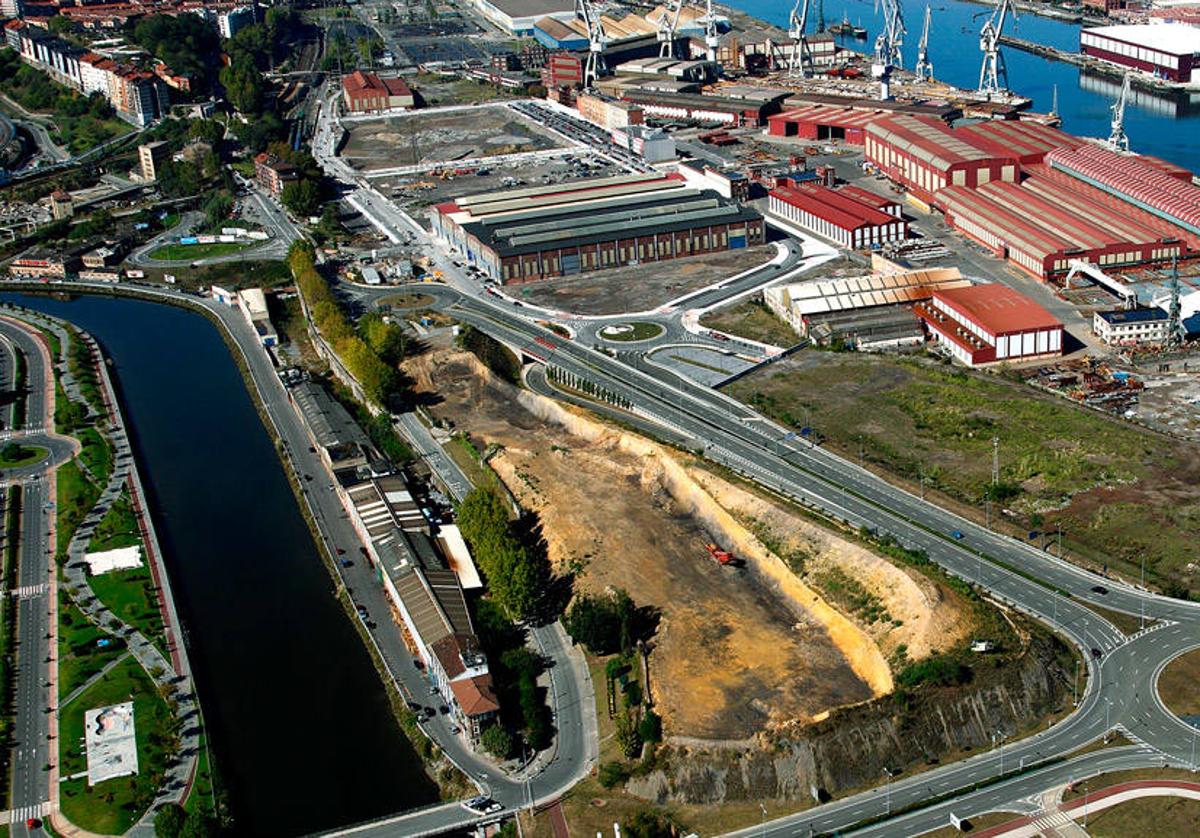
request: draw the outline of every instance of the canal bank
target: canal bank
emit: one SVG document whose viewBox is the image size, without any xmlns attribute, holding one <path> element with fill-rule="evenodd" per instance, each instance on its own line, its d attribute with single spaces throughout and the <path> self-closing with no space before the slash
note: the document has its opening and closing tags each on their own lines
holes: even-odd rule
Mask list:
<svg viewBox="0 0 1200 838">
<path fill-rule="evenodd" d="M 247 834 L 297 834 L 370 818 L 434 801 L 437 793 L 394 721 L 386 693 L 336 601 L 308 529 L 291 500 L 288 481 L 270 438 L 256 429 L 253 404 L 220 336 L 191 311 L 131 300 L 86 297 L 72 302 L 6 295 L 6 299 L 69 319 L 94 334 L 114 360 L 135 452 L 147 468 L 146 487 L 168 565 L 219 764 L 239 830 Z"/>
<path fill-rule="evenodd" d="M 1033 100 L 1033 111 L 1050 111 L 1056 94 L 1064 130 L 1080 136 L 1108 137 L 1110 132 L 1110 107 L 1120 88 L 1120 79 L 1092 75 L 1075 66 L 1007 47 L 1001 49 L 1007 65 L 1010 89 Z M 1200 168 L 1200 94 L 1169 96 L 1138 90 L 1133 93 L 1124 121 L 1133 151 L 1162 157 L 1195 172 Z M 979 49 L 979 31 L 992 10 L 967 0 L 931 0 L 932 18 L 929 51 L 936 79 L 970 90 L 978 86 L 982 56 Z M 1080 25 L 1026 14 L 1007 22 L 1003 33 L 1072 53 L 1078 51 Z M 868 29 L 867 39 L 837 36 L 837 43 L 854 51 L 870 53 L 882 20 L 868 0 L 824 0 L 824 15 L 827 26 L 847 19 Z M 725 4 L 785 28 L 793 0 L 727 0 Z M 908 28 L 903 51 L 905 68 L 912 69 L 927 0 L 900 0 Z M 809 12 L 808 32 L 816 31 L 815 3 Z"/>
</svg>

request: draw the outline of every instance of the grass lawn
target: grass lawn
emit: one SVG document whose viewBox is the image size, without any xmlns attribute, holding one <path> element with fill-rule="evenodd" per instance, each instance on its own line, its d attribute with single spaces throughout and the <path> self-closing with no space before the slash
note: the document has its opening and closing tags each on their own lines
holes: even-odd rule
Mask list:
<svg viewBox="0 0 1200 838">
<path fill-rule="evenodd" d="M 114 571 L 89 578 L 89 585 L 99 600 L 120 619 L 132 626 L 153 642 L 167 656 L 163 621 L 159 609 L 158 598 L 150 571 L 145 567 L 133 569 Z"/>
<path fill-rule="evenodd" d="M 119 834 L 125 832 L 152 803 L 166 765 L 169 748 L 175 747 L 178 741 L 170 709 L 135 660 L 129 657 L 60 711 L 60 766 L 63 777 L 85 770 L 84 715 L 87 710 L 133 699 L 139 768 L 138 775 L 110 780 L 93 787 L 88 787 L 86 778 L 64 781 L 61 786 L 62 813 L 75 824 L 87 830 L 103 834 Z"/>
<path fill-rule="evenodd" d="M 382 310 L 386 307 L 407 309 L 428 307 L 434 303 L 434 298 L 428 294 L 397 294 L 384 297 L 377 301 L 376 306 Z"/>
<path fill-rule="evenodd" d="M 11 443 L 0 449 L 0 468 L 16 468 L 37 462 L 47 455 L 47 449 L 36 446 L 27 446 Z"/>
<path fill-rule="evenodd" d="M 1164 796 L 1131 800 L 1089 816 L 1088 821 L 1088 833 L 1095 838 L 1123 838 L 1134 835 L 1200 835 L 1200 801 L 1175 797 Z"/>
<path fill-rule="evenodd" d="M 65 117 L 56 115 L 53 120 L 57 130 L 51 131 L 55 142 L 68 148 L 75 155 L 81 154 L 105 142 L 127 134 L 134 129 L 131 125 L 115 117 L 103 119 L 88 115 L 80 117 Z"/>
<path fill-rule="evenodd" d="M 65 592 L 60 592 L 59 629 L 59 698 L 64 698 L 84 683 L 125 651 L 124 641 L 96 628 L 70 600 Z M 110 641 L 106 647 L 99 647 L 96 642 L 106 638 Z"/>
<path fill-rule="evenodd" d="M 248 244 L 236 242 L 214 242 L 216 243 L 189 245 L 175 244 L 165 245 L 156 249 L 149 254 L 149 258 L 164 261 L 190 261 L 232 254 L 248 248 Z"/>
<path fill-rule="evenodd" d="M 1200 715 L 1200 689 L 1196 689 L 1200 681 L 1200 650 L 1194 650 L 1175 659 L 1165 668 L 1160 677 L 1158 685 L 1159 695 L 1170 710 L 1179 715 Z"/>
<path fill-rule="evenodd" d="M 708 313 L 701 317 L 700 324 L 706 327 L 741 337 L 777 346 L 790 347 L 799 342 L 800 338 L 792 328 L 773 314 L 760 299 L 751 298 L 731 307 Z"/>
<path fill-rule="evenodd" d="M 993 495 L 1017 531 L 1063 529 L 1067 551 L 1136 579 L 1143 554 L 1149 580 L 1187 584 L 1184 568 L 1193 558 L 1200 527 L 1200 448 L 1164 438 L 997 375 L 967 371 L 925 359 L 803 351 L 731 384 L 726 391 L 788 425 L 801 426 L 808 415 L 815 433 L 832 448 L 858 459 L 860 447 L 867 463 L 911 485 L 924 475 L 926 489 L 949 498 L 982 519 L 985 495 Z M 991 488 L 993 438 L 998 440 L 1000 482 Z"/>
<path fill-rule="evenodd" d="M 112 467 L 112 449 L 107 440 L 93 427 L 88 426 L 79 430 L 74 434 L 81 443 L 82 447 L 80 458 L 90 474 L 101 484 L 107 483 Z"/>
<path fill-rule="evenodd" d="M 85 476 L 75 461 L 68 461 L 57 470 L 57 526 L 56 541 L 60 555 L 65 555 L 67 546 L 74 531 L 99 497 L 100 489 Z"/>
<path fill-rule="evenodd" d="M 196 773 L 190 793 L 184 803 L 184 807 L 187 812 L 198 810 L 214 815 L 217 811 L 217 806 L 214 779 L 210 764 L 206 734 L 200 733 L 199 740 Z"/>
<path fill-rule="evenodd" d="M 140 530 L 129 499 L 128 492 L 123 492 L 120 498 L 113 504 L 100 522 L 88 546 L 89 551 L 98 551 L 130 546 L 141 543 Z"/>
<path fill-rule="evenodd" d="M 600 334 L 605 340 L 627 342 L 633 342 L 656 338 L 664 332 L 664 327 L 656 323 L 639 321 L 630 323 L 614 324 L 601 329 Z"/>
</svg>

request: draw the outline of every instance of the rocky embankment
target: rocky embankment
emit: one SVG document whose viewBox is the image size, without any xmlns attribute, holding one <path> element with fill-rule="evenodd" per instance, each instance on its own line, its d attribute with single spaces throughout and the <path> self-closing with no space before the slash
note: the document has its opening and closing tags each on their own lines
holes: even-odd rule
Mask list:
<svg viewBox="0 0 1200 838">
<path fill-rule="evenodd" d="M 848 790 L 877 784 L 884 768 L 911 768 L 926 765 L 947 754 L 989 746 L 994 730 L 1017 731 L 1063 703 L 1069 687 L 1069 674 L 1060 663 L 1061 645 L 1045 635 L 1034 634 L 1025 653 L 1016 664 L 994 669 L 983 663 L 973 683 L 954 688 L 935 688 L 884 697 L 869 703 L 837 711 L 826 720 L 800 728 L 793 733 L 761 737 L 757 745 L 734 748 L 674 747 L 660 753 L 659 769 L 628 781 L 627 792 L 658 803 L 716 804 L 767 799 L 809 800 L 812 786 L 834 795 Z"/>
</svg>

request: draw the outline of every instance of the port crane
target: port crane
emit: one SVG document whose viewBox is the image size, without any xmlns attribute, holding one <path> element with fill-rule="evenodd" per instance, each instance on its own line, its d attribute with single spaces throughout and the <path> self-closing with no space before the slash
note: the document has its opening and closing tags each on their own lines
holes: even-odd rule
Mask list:
<svg viewBox="0 0 1200 838">
<path fill-rule="evenodd" d="M 683 5 L 683 0 L 669 0 L 657 22 L 657 37 L 659 44 L 659 54 L 661 58 L 676 58 L 675 51 L 675 34 L 677 30 Z"/>
<path fill-rule="evenodd" d="M 717 61 L 717 52 L 719 45 L 719 34 L 717 24 L 717 17 L 714 12 L 711 0 L 706 0 L 706 9 L 705 14 L 698 18 L 697 22 L 703 25 L 705 33 L 706 59 L 713 62 Z"/>
<path fill-rule="evenodd" d="M 1106 144 L 1112 151 L 1127 153 L 1131 147 L 1124 126 L 1124 115 L 1130 89 L 1130 73 L 1125 73 L 1121 89 L 1117 99 L 1111 107 L 1112 115 L 1110 136 Z"/>
<path fill-rule="evenodd" d="M 925 8 L 921 38 L 918 45 L 917 59 L 914 69 L 914 74 L 919 82 L 933 81 L 933 66 L 928 55 L 928 44 L 931 19 L 931 7 L 927 4 Z"/>
<path fill-rule="evenodd" d="M 880 82 L 880 99 L 885 100 L 891 99 L 890 82 L 892 70 L 902 67 L 902 57 L 901 48 L 906 30 L 901 6 L 899 0 L 876 0 L 876 10 L 882 8 L 884 23 L 883 28 L 876 39 L 874 47 L 874 59 L 872 65 L 872 76 Z"/>
<path fill-rule="evenodd" d="M 1010 9 L 1015 20 L 1017 16 L 1015 7 L 1011 5 L 1010 0 L 1000 0 L 980 31 L 980 48 L 983 54 L 979 83 L 978 92 L 989 96 L 1008 90 L 1007 70 L 998 44 Z"/>
<path fill-rule="evenodd" d="M 583 86 L 585 90 L 591 87 L 598 78 L 607 73 L 607 66 L 603 54 L 607 44 L 607 38 L 600 20 L 600 15 L 589 0 L 574 0 L 575 15 L 584 22 L 587 31 L 588 45 L 588 54 L 584 68 Z"/>
<path fill-rule="evenodd" d="M 789 63 L 789 76 L 796 78 L 809 78 L 812 74 L 812 55 L 805 33 L 810 0 L 796 0 L 790 14 L 788 34 L 792 40 L 791 52 Z"/>
</svg>

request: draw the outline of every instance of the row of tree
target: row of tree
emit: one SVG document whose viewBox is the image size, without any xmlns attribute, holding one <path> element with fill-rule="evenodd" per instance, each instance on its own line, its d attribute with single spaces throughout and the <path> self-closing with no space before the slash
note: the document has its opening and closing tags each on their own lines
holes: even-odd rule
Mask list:
<svg viewBox="0 0 1200 838">
<path fill-rule="evenodd" d="M 298 241 L 289 250 L 288 263 L 298 288 L 304 298 L 317 328 L 364 390 L 371 400 L 383 406 L 389 405 L 399 380 L 395 368 L 383 360 L 354 329 L 340 308 L 328 283 L 316 267 L 314 250 L 308 242 Z"/>
<path fill-rule="evenodd" d="M 527 620 L 541 615 L 551 592 L 551 574 L 548 560 L 542 550 L 526 544 L 520 536 L 514 522 L 510 520 L 506 500 L 491 486 L 473 489 L 463 501 L 458 511 L 457 522 L 487 580 L 492 597 L 512 619 Z"/>
</svg>

